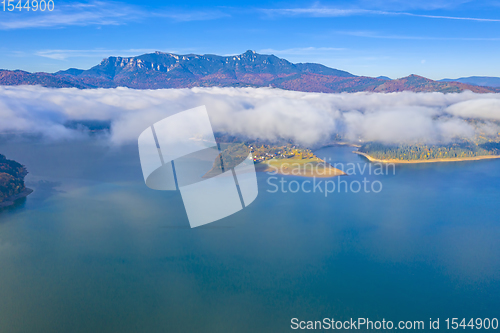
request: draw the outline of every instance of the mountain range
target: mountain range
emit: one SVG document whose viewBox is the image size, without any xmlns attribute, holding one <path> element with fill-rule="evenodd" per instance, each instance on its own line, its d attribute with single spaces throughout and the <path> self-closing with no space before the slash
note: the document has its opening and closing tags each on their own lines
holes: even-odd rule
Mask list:
<svg viewBox="0 0 500 333">
<path fill-rule="evenodd" d="M 297 91 L 331 93 L 367 91 L 374 92 L 392 92 L 403 91 L 426 92 L 458 92 L 469 90 L 479 93 L 500 92 L 500 87 L 489 87 L 476 85 L 472 82 L 436 81 L 415 75 L 393 80 L 386 77 L 377 77 L 357 76 L 344 71 L 313 63 L 292 63 L 276 56 L 259 54 L 253 51 L 248 51 L 240 55 L 230 56 L 206 55 L 178 55 L 170 53 L 156 52 L 133 57 L 108 57 L 99 64 L 87 70 L 72 68 L 54 73 L 31 73 L 20 70 L 0 70 L 0 85 L 39 85 L 47 87 L 104 88 L 110 88 L 122 86 L 137 89 L 186 88 L 197 87 L 273 87 Z"/>
<path fill-rule="evenodd" d="M 481 86 L 485 86 L 499 88 L 500 86 L 500 77 L 496 77 L 476 76 L 472 76 L 470 77 L 464 77 L 456 79 L 444 79 L 439 81 L 444 82 L 452 82 L 452 81 L 464 83 L 474 85 Z"/>
</svg>

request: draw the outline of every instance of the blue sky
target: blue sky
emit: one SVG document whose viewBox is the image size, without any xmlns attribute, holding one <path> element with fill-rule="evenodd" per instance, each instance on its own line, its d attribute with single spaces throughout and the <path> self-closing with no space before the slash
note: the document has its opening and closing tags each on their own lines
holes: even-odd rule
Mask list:
<svg viewBox="0 0 500 333">
<path fill-rule="evenodd" d="M 291 1 L 189 1 L 185 2 L 145 1 L 55 1 L 54 12 L 0 12 L 0 68 L 51 72 L 72 67 L 88 69 L 108 56 L 133 56 L 157 50 L 182 54 L 188 53 L 225 55 L 242 53 L 250 49 L 261 53 L 274 54 L 294 62 L 317 62 L 358 75 L 376 76 L 385 75 L 394 78 L 417 74 L 436 79 L 469 76 L 500 76 L 500 1 L 449 1 L 445 0 L 423 1 L 374 0 L 315 2 Z"/>
</svg>

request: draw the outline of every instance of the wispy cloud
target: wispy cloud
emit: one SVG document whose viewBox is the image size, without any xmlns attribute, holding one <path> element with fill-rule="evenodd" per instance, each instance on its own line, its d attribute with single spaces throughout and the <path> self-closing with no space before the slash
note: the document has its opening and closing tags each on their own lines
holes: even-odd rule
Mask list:
<svg viewBox="0 0 500 333">
<path fill-rule="evenodd" d="M 216 19 L 230 15 L 219 10 L 197 11 L 181 11 L 167 8 L 154 10 L 147 10 L 141 7 L 120 2 L 108 1 L 92 1 L 84 3 L 56 4 L 52 12 L 47 11 L 41 12 L 31 12 L 27 15 L 20 13 L 10 13 L 10 15 L 5 15 L 0 22 L 0 30 L 6 30 L 36 28 L 62 27 L 67 26 L 91 26 L 122 25 L 130 22 L 143 20 L 147 18 L 165 18 L 179 22 Z"/>
<path fill-rule="evenodd" d="M 136 20 L 143 17 L 144 13 L 136 7 L 122 3 L 112 2 L 95 1 L 87 3 L 57 4 L 52 12 L 47 11 L 43 12 L 30 13 L 30 15 L 26 15 L 18 13 L 13 13 L 14 15 L 5 16 L 0 23 L 0 29 L 4 30 L 34 28 L 72 26 L 105 25 L 119 25 L 132 20 Z"/>
<path fill-rule="evenodd" d="M 416 17 L 429 18 L 436 19 L 457 20 L 473 21 L 484 22 L 500 22 L 500 19 L 482 18 L 465 17 L 445 16 L 432 15 L 416 14 L 404 12 L 399 13 L 395 12 L 394 15 L 403 15 Z"/>
<path fill-rule="evenodd" d="M 161 50 L 149 49 L 128 49 L 124 50 L 108 49 L 77 50 L 55 49 L 57 50 L 42 50 L 35 52 L 35 55 L 47 58 L 58 60 L 65 60 L 71 58 L 76 58 L 83 57 L 87 58 L 102 57 L 109 57 L 110 55 L 127 57 L 130 56 L 135 56 L 139 54 L 150 53 Z M 178 51 L 170 50 L 163 50 L 162 52 L 176 53 Z"/>
<path fill-rule="evenodd" d="M 491 37 L 449 37 L 427 36 L 419 36 L 397 35 L 389 35 L 381 34 L 377 32 L 373 31 L 335 31 L 335 34 L 345 35 L 357 37 L 371 38 L 380 39 L 390 39 L 413 40 L 448 40 L 471 41 L 500 41 L 500 36 L 499 38 Z"/>
<path fill-rule="evenodd" d="M 326 7 L 314 5 L 315 6 L 304 8 L 287 8 L 265 9 L 261 9 L 262 12 L 270 16 L 295 16 L 318 17 L 339 17 L 350 16 L 373 15 L 396 16 L 407 16 L 436 19 L 459 20 L 485 22 L 500 22 L 500 19 L 488 18 L 461 17 L 453 16 L 428 15 L 424 14 L 417 14 L 408 12 L 388 11 L 353 8 L 346 8 Z"/>
<path fill-rule="evenodd" d="M 456 94 L 403 92 L 386 94 L 376 93 L 332 94 L 310 93 L 264 88 L 202 88 L 180 89 L 139 90 L 125 88 L 81 90 L 71 88 L 63 89 L 44 88 L 35 86 L 0 86 L 0 133 L 39 134 L 52 139 L 80 138 L 84 133 L 64 126 L 68 120 L 105 120 L 111 122 L 110 141 L 117 144 L 136 142 L 138 135 L 151 124 L 177 112 L 205 104 L 210 113 L 212 126 L 218 131 L 271 141 L 280 138 L 307 145 L 321 144 L 336 134 L 342 134 L 352 140 L 382 141 L 387 143 L 408 142 L 436 142 L 453 140 L 456 136 L 465 137 L 474 135 L 475 129 L 464 120 L 470 118 L 486 120 L 494 133 L 499 133 L 500 127 L 488 121 L 500 121 L 500 94 L 478 94 L 467 92 Z"/>
<path fill-rule="evenodd" d="M 397 11 L 418 10 L 426 10 L 447 9 L 456 8 L 466 3 L 471 2 L 475 0 L 421 0 L 417 1 L 399 0 L 359 0 L 358 5 L 363 8 L 380 9 Z"/>
<path fill-rule="evenodd" d="M 220 10 L 198 11 L 186 11 L 166 10 L 156 12 L 151 14 L 151 16 L 162 17 L 171 19 L 175 21 L 182 22 L 197 21 L 212 20 L 232 16 L 228 13 L 224 12 Z"/>
<path fill-rule="evenodd" d="M 314 6 L 307 8 L 287 8 L 265 9 L 261 9 L 262 12 L 270 16 L 299 16 L 322 17 L 334 17 L 349 16 L 360 15 L 373 14 L 386 15 L 391 12 L 380 11 L 376 10 L 360 9 L 349 9 L 326 7 L 322 7 Z"/>
</svg>

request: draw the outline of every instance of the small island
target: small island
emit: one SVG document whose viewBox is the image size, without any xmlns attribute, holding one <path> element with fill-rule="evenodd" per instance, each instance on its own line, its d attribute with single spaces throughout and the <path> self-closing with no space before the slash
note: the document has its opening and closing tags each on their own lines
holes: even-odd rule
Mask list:
<svg viewBox="0 0 500 333">
<path fill-rule="evenodd" d="M 14 204 L 16 200 L 26 197 L 33 192 L 33 190 L 26 188 L 24 183 L 24 179 L 28 172 L 24 166 L 17 162 L 6 158 L 5 156 L 0 154 L 0 208 L 6 207 Z"/>
</svg>

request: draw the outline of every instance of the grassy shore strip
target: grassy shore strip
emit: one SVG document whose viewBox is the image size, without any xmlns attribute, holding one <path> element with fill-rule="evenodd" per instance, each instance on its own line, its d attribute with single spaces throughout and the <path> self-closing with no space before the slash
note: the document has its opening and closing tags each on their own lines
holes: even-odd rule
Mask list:
<svg viewBox="0 0 500 333">
<path fill-rule="evenodd" d="M 454 158 L 431 159 L 427 160 L 414 160 L 410 161 L 393 159 L 377 159 L 365 153 L 357 151 L 353 151 L 353 153 L 361 155 L 367 158 L 371 162 L 385 163 L 404 164 L 428 163 L 450 162 L 471 161 L 500 158 L 500 155 L 488 155 L 472 157 Z"/>
<path fill-rule="evenodd" d="M 310 159 L 297 159 L 291 158 L 266 160 L 255 165 L 257 172 L 266 172 L 275 173 L 282 175 L 289 175 L 307 177 L 327 178 L 345 175 L 343 171 L 332 167 L 319 158 L 315 157 Z"/>
</svg>

